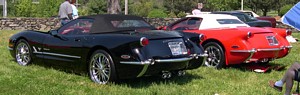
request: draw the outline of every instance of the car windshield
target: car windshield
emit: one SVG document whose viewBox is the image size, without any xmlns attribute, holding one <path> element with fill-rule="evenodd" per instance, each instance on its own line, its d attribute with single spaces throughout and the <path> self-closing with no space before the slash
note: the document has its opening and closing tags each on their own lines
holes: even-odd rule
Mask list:
<svg viewBox="0 0 300 95">
<path fill-rule="evenodd" d="M 142 20 L 113 20 L 115 21 L 111 21 L 111 25 L 112 23 L 113 27 L 118 28 L 129 28 L 136 27 L 134 28 L 145 27 L 151 27 L 151 25 L 150 25 L 146 22 Z"/>
<path fill-rule="evenodd" d="M 256 18 L 246 14 L 244 14 L 246 17 L 253 21 L 254 20 L 258 20 Z"/>
<path fill-rule="evenodd" d="M 219 24 L 245 24 L 239 20 L 235 19 L 216 19 Z"/>
</svg>

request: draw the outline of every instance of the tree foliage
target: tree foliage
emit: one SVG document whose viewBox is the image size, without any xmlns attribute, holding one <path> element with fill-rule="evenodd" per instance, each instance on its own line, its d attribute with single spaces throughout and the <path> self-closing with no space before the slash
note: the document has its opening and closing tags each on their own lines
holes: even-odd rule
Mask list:
<svg viewBox="0 0 300 95">
<path fill-rule="evenodd" d="M 87 4 L 87 8 L 88 14 L 92 15 L 99 14 L 103 14 L 107 12 L 107 0 L 89 0 L 89 2 Z"/>
<path fill-rule="evenodd" d="M 241 0 L 129 0 L 129 14 L 141 16 L 146 17 L 148 16 L 153 17 L 160 16 L 164 17 L 165 13 L 169 17 L 181 17 L 186 15 L 186 13 L 191 13 L 192 9 L 197 6 L 197 3 L 203 3 L 203 7 L 200 11 L 224 11 L 239 10 L 241 6 Z M 39 0 L 38 4 L 32 2 L 32 0 L 7 0 L 8 4 L 8 16 L 29 17 L 47 17 L 56 16 L 58 13 L 59 5 L 66 0 Z M 110 13 L 107 7 L 114 6 L 120 6 L 113 9 L 119 11 L 118 14 L 124 10 L 124 0 L 78 0 L 80 6 L 78 7 L 79 15 L 86 15 L 103 14 Z M 244 0 L 244 9 L 249 10 L 256 12 L 263 12 L 263 15 L 266 15 L 270 11 L 277 11 L 277 13 L 285 13 L 284 9 L 286 10 L 287 8 L 283 8 L 283 6 L 288 5 L 293 5 L 300 1 L 296 0 Z M 119 1 L 116 3 L 109 1 Z"/>
<path fill-rule="evenodd" d="M 155 10 L 151 10 L 148 15 L 147 17 L 154 18 L 164 18 L 168 16 L 163 10 L 157 9 L 153 9 Z"/>
<path fill-rule="evenodd" d="M 282 16 L 288 12 L 293 6 L 294 5 L 289 4 L 288 5 L 284 5 L 286 6 L 281 7 L 279 14 L 279 16 Z"/>
</svg>

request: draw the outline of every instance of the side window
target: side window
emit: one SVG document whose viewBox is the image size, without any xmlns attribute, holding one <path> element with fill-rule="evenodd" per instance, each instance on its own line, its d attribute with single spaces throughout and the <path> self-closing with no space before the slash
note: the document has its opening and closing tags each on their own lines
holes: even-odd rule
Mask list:
<svg viewBox="0 0 300 95">
<path fill-rule="evenodd" d="M 77 19 L 65 25 L 61 28 L 60 28 L 58 32 L 60 33 L 58 34 L 65 35 L 83 35 L 90 32 L 90 30 L 94 21 L 93 19 Z"/>
<path fill-rule="evenodd" d="M 198 30 L 200 26 L 202 19 L 200 18 L 190 18 L 188 19 L 182 20 L 182 21 L 174 25 L 173 26 L 171 29 L 172 30 Z"/>
<path fill-rule="evenodd" d="M 246 19 L 244 15 L 235 14 L 235 16 L 239 19 L 244 22 L 246 22 Z"/>
</svg>

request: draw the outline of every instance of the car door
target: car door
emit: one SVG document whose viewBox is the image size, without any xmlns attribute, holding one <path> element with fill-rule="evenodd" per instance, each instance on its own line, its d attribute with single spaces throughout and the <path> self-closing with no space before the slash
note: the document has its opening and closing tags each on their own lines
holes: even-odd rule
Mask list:
<svg viewBox="0 0 300 95">
<path fill-rule="evenodd" d="M 85 36 L 88 35 L 89 30 L 91 26 L 91 24 L 85 22 L 89 22 L 94 21 L 91 19 L 76 19 L 67 24 L 63 26 L 59 29 L 57 31 L 57 35 L 48 35 L 44 42 L 43 52 L 44 56 L 44 59 L 46 59 L 45 63 L 55 64 L 58 65 L 75 66 L 75 64 L 81 63 L 83 57 L 82 56 L 82 51 L 84 39 Z"/>
</svg>

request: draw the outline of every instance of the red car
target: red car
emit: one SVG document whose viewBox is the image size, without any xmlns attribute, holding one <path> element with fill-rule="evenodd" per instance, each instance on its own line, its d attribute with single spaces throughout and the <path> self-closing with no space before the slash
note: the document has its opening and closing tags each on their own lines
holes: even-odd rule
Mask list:
<svg viewBox="0 0 300 95">
<path fill-rule="evenodd" d="M 287 35 L 291 35 L 291 31 L 286 30 L 284 29 L 267 27 L 263 28 L 255 27 L 251 27 L 244 23 L 236 17 L 234 16 L 222 14 L 205 14 L 201 15 L 191 15 L 181 19 L 163 28 L 169 30 L 178 30 L 186 32 L 199 33 L 206 35 L 201 43 L 200 43 L 208 53 L 208 57 L 205 63 L 205 65 L 210 67 L 221 68 L 227 65 L 253 62 L 257 62 L 268 63 L 273 60 L 285 57 L 288 54 L 292 47 L 289 42 L 285 39 Z"/>
</svg>

